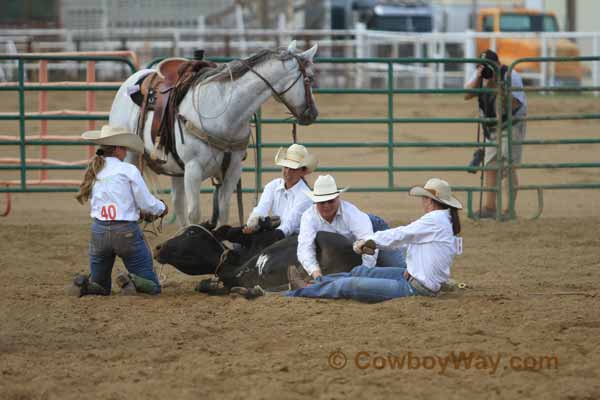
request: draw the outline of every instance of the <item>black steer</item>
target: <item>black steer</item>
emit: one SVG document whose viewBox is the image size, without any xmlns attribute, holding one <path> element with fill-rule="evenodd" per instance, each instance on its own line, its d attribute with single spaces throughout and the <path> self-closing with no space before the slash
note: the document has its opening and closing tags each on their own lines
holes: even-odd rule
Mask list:
<svg viewBox="0 0 600 400">
<path fill-rule="evenodd" d="M 226 287 L 238 286 L 249 287 L 259 285 L 265 289 L 279 289 L 288 284 L 287 271 L 289 265 L 299 265 L 297 254 L 297 236 L 292 236 L 275 243 L 261 251 L 242 265 L 234 269 L 226 268 L 217 274 Z M 318 232 L 316 237 L 317 257 L 323 274 L 329 274 L 349 271 L 355 266 L 360 265 L 362 261 L 361 257 L 353 252 L 351 242 L 341 235 L 328 232 Z"/>
<path fill-rule="evenodd" d="M 220 240 L 237 241 L 238 228 L 220 228 L 213 232 L 204 226 L 194 225 L 188 227 L 180 234 L 157 246 L 155 250 L 155 258 L 158 262 L 172 265 L 177 269 L 189 275 L 200 275 L 213 274 L 219 265 L 217 274 L 226 287 L 240 286 L 249 287 L 259 285 L 265 289 L 278 289 L 288 284 L 287 269 L 290 264 L 298 265 L 297 252 L 297 235 L 276 241 L 282 236 L 276 231 L 269 231 L 240 237 L 245 241 L 240 251 L 229 251 L 222 263 L 221 256 L 225 249 Z M 353 252 L 351 242 L 341 235 L 327 232 L 319 232 L 316 239 L 317 251 L 317 258 L 324 274 L 349 271 L 352 267 L 361 264 L 361 257 Z"/>
</svg>

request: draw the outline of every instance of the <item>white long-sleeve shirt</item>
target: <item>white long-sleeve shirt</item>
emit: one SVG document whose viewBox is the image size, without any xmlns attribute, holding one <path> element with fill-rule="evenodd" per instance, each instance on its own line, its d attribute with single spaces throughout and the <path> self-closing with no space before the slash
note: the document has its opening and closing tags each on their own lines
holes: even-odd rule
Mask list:
<svg viewBox="0 0 600 400">
<path fill-rule="evenodd" d="M 91 205 L 91 218 L 107 221 L 113 220 L 122 221 L 138 221 L 140 209 L 154 215 L 159 215 L 163 213 L 166 206 L 150 193 L 139 171 L 134 165 L 123 162 L 115 157 L 106 157 L 104 166 L 97 176 L 93 187 L 90 201 Z"/>
<path fill-rule="evenodd" d="M 300 230 L 298 238 L 297 257 L 300 262 L 309 275 L 318 270 L 320 270 L 320 266 L 317 260 L 315 239 L 318 231 L 322 231 L 338 233 L 352 241 L 364 239 L 373 234 L 372 224 L 368 215 L 361 211 L 354 205 L 345 201 L 341 201 L 337 212 L 332 222 L 330 223 L 320 216 L 315 204 L 304 212 L 301 218 Z M 377 252 L 373 255 L 362 255 L 363 265 L 371 267 L 375 266 L 377 258 Z"/>
<path fill-rule="evenodd" d="M 462 238 L 458 237 L 453 234 L 451 219 L 449 210 L 436 210 L 430 212 L 408 225 L 374 233 L 370 238 L 374 240 L 380 249 L 396 249 L 407 247 L 406 265 L 407 263 L 407 272 L 432 291 L 437 292 L 440 288 L 441 284 L 447 282 L 450 277 L 450 269 L 455 255 L 462 253 Z"/>
<path fill-rule="evenodd" d="M 310 191 L 310 189 L 303 180 L 298 181 L 294 186 L 289 189 L 285 189 L 285 183 L 281 177 L 270 182 L 266 185 L 257 205 L 252 211 L 251 216 L 265 217 L 271 215 L 278 215 L 281 219 L 281 223 L 278 229 L 282 230 L 287 237 L 298 232 L 300 227 L 300 219 L 305 210 L 311 206 L 312 202 L 305 192 Z"/>
</svg>

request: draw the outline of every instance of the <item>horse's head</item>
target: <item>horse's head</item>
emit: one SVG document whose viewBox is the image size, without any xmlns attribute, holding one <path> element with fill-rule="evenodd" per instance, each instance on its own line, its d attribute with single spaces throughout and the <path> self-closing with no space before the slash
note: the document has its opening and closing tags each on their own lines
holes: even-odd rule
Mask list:
<svg viewBox="0 0 600 400">
<path fill-rule="evenodd" d="M 189 225 L 173 237 L 155 247 L 154 252 L 154 258 L 160 263 L 172 265 L 180 271 L 190 275 L 200 275 L 213 273 L 219 264 L 224 247 L 209 228 L 203 225 Z"/>
<path fill-rule="evenodd" d="M 318 45 L 316 44 L 308 50 L 301 52 L 296 49 L 296 41 L 292 41 L 287 49 L 288 56 L 292 56 L 284 64 L 289 73 L 277 84 L 279 92 L 276 98 L 285 103 L 288 108 L 297 119 L 301 125 L 308 125 L 315 121 L 318 115 L 318 111 L 312 91 L 313 75 L 313 58 L 317 51 Z"/>
</svg>

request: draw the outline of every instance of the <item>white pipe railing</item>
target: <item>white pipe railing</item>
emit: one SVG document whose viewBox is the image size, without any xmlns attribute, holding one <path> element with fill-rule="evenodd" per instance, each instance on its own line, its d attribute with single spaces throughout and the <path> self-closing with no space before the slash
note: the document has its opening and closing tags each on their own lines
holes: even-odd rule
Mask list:
<svg viewBox="0 0 600 400">
<path fill-rule="evenodd" d="M 303 47 L 313 42 L 319 42 L 319 55 L 325 57 L 342 54 L 346 57 L 377 57 L 380 52 L 390 57 L 445 57 L 451 48 L 453 54 L 475 59 L 478 39 L 489 39 L 491 48 L 495 48 L 499 40 L 509 38 L 536 39 L 540 41 L 540 56 L 557 55 L 557 42 L 562 39 L 576 40 L 583 55 L 600 55 L 600 32 L 494 33 L 469 31 L 458 33 L 411 33 L 372 31 L 360 26 L 353 30 L 293 30 L 281 28 L 276 30 L 239 29 L 147 28 L 126 29 L 122 28 L 78 30 L 54 29 L 0 29 L 0 40 L 11 40 L 24 51 L 44 52 L 49 51 L 121 50 L 123 46 L 138 53 L 143 63 L 157 57 L 172 56 L 191 56 L 196 48 L 204 48 L 208 55 L 240 57 L 254 52 L 261 48 L 271 48 L 288 45 L 283 42 L 295 37 Z M 474 72 L 474 64 L 467 64 L 459 68 L 449 65 L 420 64 L 411 67 L 414 87 L 419 88 L 423 83 L 429 87 L 457 86 L 461 80 L 456 81 L 458 70 L 462 74 L 464 83 Z M 370 64 L 359 66 L 344 65 L 355 83 L 360 87 L 368 86 L 371 77 L 381 77 L 381 67 Z M 556 64 L 541 63 L 539 71 L 522 73 L 523 77 L 544 86 L 553 83 L 559 78 L 556 73 Z M 600 86 L 600 62 L 588 63 L 590 75 L 584 79 L 586 84 Z M 0 65 L 6 74 L 15 66 L 5 62 Z M 53 67 L 58 69 L 67 67 L 58 65 Z"/>
</svg>

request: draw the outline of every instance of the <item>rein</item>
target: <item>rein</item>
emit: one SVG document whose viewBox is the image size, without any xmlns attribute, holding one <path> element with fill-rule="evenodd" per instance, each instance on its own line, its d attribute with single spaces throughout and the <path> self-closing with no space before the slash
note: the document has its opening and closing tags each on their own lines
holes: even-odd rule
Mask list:
<svg viewBox="0 0 600 400">
<path fill-rule="evenodd" d="M 150 221 L 143 220 L 143 218 L 141 222 L 145 224 L 144 225 L 142 229 L 143 232 L 152 234 L 157 237 L 158 237 L 161 232 L 162 234 L 164 222 L 164 216 L 162 216 Z M 149 230 L 148 226 L 150 226 Z"/>
<path fill-rule="evenodd" d="M 245 60 L 240 60 L 244 66 L 262 80 L 272 92 L 277 101 L 283 103 L 296 119 L 300 119 L 300 116 L 296 113 L 291 105 L 284 99 L 283 95 L 296 85 L 301 78 L 303 78 L 303 83 L 305 91 L 305 101 L 306 105 L 303 113 L 313 107 L 313 103 L 310 89 L 311 87 L 312 79 L 307 74 L 305 65 L 299 58 L 298 56 L 294 55 L 294 60 L 295 58 L 298 64 L 298 68 L 300 72 L 296 78 L 287 88 L 280 92 L 278 92 L 270 82 L 262 75 L 258 72 Z"/>
</svg>

